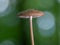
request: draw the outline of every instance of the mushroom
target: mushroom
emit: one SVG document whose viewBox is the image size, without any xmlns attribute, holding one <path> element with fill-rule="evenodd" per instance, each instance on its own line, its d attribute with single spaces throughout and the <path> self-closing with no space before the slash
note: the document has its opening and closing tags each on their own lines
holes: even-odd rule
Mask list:
<svg viewBox="0 0 60 45">
<path fill-rule="evenodd" d="M 23 11 L 19 13 L 18 14 L 19 18 L 30 18 L 30 29 L 31 39 L 32 45 L 34 45 L 34 39 L 33 28 L 32 19 L 38 17 L 43 16 L 45 14 L 41 11 L 40 11 L 32 9 L 28 9 L 28 10 Z"/>
</svg>

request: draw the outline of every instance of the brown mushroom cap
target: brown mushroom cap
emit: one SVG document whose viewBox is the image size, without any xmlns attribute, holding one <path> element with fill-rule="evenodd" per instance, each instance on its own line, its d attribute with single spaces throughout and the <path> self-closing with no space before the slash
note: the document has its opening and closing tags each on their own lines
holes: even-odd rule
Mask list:
<svg viewBox="0 0 60 45">
<path fill-rule="evenodd" d="M 33 18 L 43 16 L 45 14 L 41 11 L 40 11 L 32 9 L 28 9 L 28 10 L 23 11 L 18 14 L 19 17 L 22 18 L 30 18 L 28 17 L 33 16 Z"/>
</svg>

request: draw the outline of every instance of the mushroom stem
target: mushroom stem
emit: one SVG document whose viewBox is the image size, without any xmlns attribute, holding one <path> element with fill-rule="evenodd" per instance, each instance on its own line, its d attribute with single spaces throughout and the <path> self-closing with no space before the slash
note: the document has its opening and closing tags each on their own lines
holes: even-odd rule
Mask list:
<svg viewBox="0 0 60 45">
<path fill-rule="evenodd" d="M 32 20 L 32 16 L 30 16 L 30 29 L 31 39 L 32 45 L 34 45 L 34 39 L 33 28 Z"/>
</svg>

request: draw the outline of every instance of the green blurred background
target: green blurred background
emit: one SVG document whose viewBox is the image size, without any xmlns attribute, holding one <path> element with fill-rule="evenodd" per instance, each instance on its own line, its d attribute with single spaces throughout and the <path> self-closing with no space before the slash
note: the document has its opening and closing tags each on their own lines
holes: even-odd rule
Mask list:
<svg viewBox="0 0 60 45">
<path fill-rule="evenodd" d="M 26 19 L 18 18 L 17 14 L 22 11 L 26 10 L 27 9 L 34 9 L 39 10 L 44 12 L 44 16 L 37 18 L 33 18 L 33 25 L 34 33 L 35 45 L 60 45 L 60 0 L 0 0 L 0 45 L 31 45 L 30 32 L 30 30 L 29 25 L 30 27 L 29 23 L 29 19 Z"/>
</svg>

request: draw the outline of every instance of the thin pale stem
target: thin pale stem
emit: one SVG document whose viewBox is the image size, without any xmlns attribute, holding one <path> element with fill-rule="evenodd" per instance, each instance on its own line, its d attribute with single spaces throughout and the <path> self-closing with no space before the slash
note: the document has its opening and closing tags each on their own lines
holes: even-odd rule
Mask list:
<svg viewBox="0 0 60 45">
<path fill-rule="evenodd" d="M 33 29 L 32 18 L 32 16 L 30 16 L 30 29 L 31 37 L 32 45 L 34 45 L 34 40 Z"/>
</svg>

